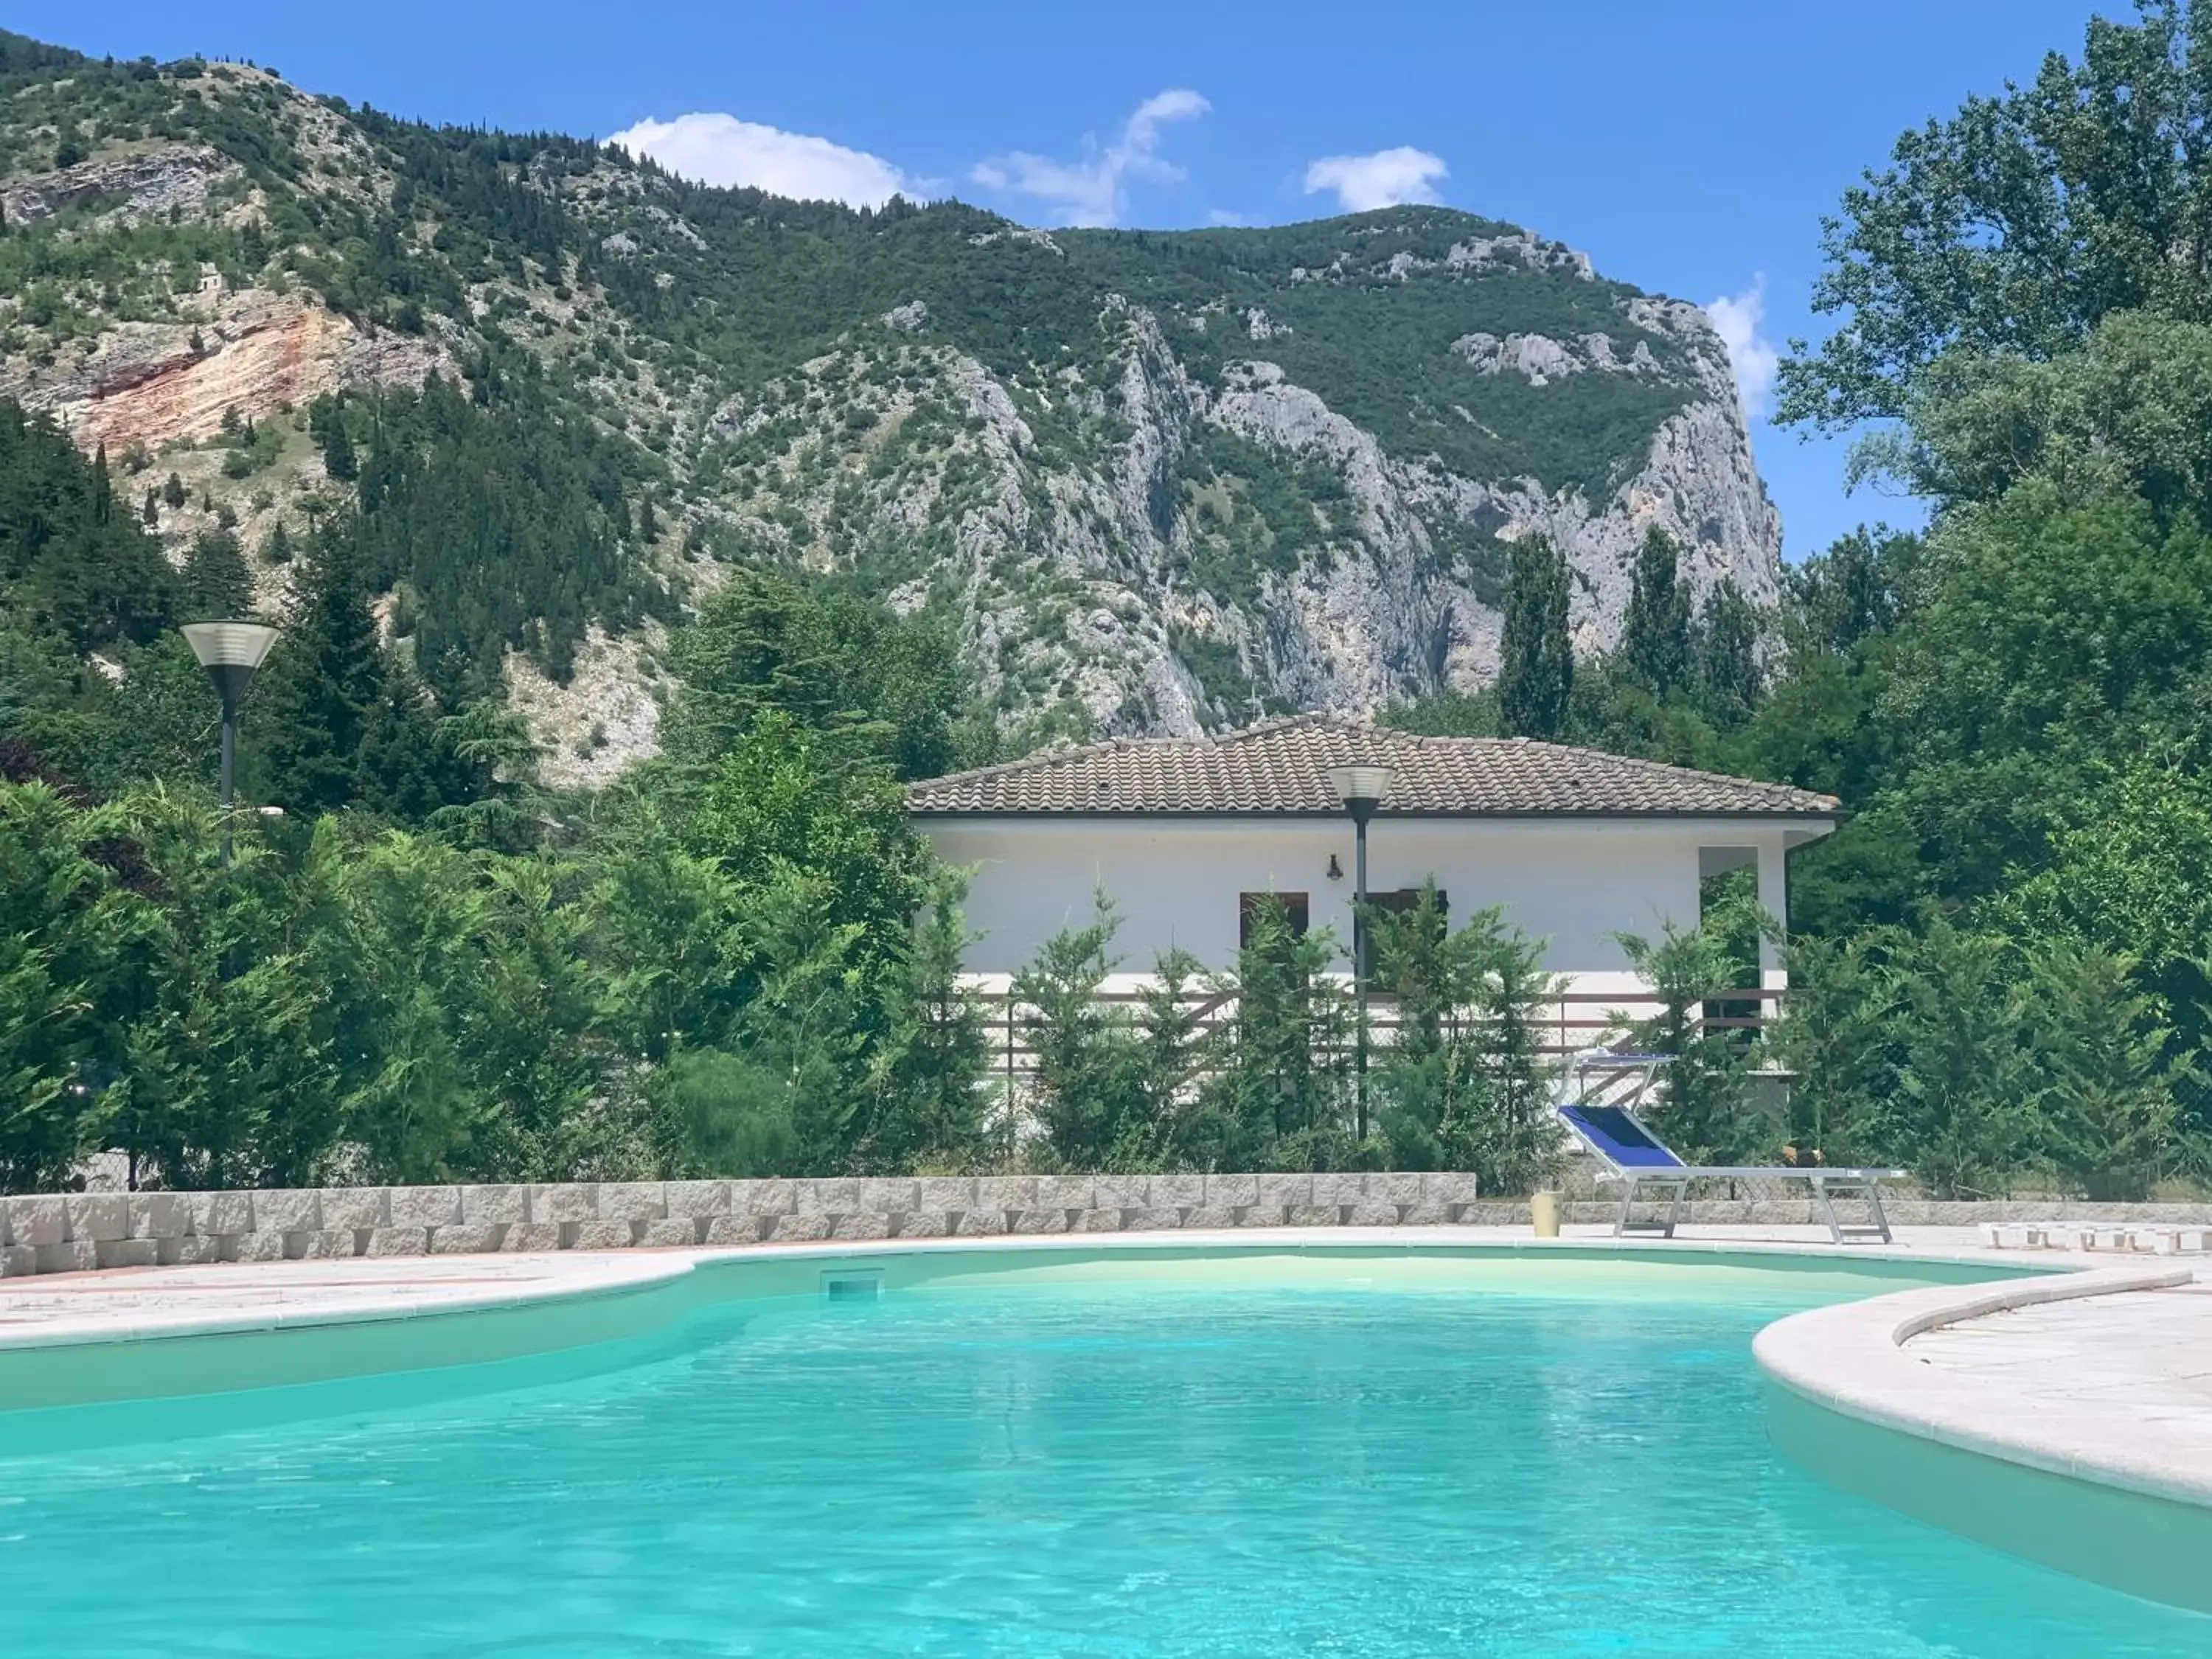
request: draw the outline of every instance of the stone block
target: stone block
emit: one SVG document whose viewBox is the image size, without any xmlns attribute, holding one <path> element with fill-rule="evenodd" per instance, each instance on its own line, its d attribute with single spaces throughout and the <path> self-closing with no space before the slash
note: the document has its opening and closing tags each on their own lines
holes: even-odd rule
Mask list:
<svg viewBox="0 0 2212 1659">
<path fill-rule="evenodd" d="M 974 1207 L 977 1205 L 977 1182 L 974 1177 L 926 1176 L 919 1179 L 917 1200 L 912 1208 L 947 1212 Z"/>
<path fill-rule="evenodd" d="M 1278 1204 L 1256 1204 L 1236 1206 L 1237 1225 L 1240 1228 L 1272 1228 L 1284 1225 L 1286 1206 Z"/>
<path fill-rule="evenodd" d="M 857 1210 L 833 1216 L 830 1237 L 840 1240 L 884 1240 L 894 1236 L 891 1217 L 887 1212 Z"/>
<path fill-rule="evenodd" d="M 1119 1232 L 1124 1231 L 1125 1212 L 1119 1206 L 1109 1208 L 1089 1208 L 1073 1212 L 1069 1215 L 1067 1231 L 1073 1232 Z"/>
<path fill-rule="evenodd" d="M 1124 1231 L 1158 1231 L 1179 1230 L 1183 1224 L 1183 1212 L 1180 1207 L 1153 1206 L 1127 1209 L 1122 1213 Z"/>
<path fill-rule="evenodd" d="M 1182 1212 L 1182 1224 L 1187 1228 L 1203 1228 L 1210 1231 L 1219 1231 L 1236 1225 L 1237 1207 L 1235 1204 L 1198 1204 Z"/>
<path fill-rule="evenodd" d="M 1250 1174 L 1208 1174 L 1204 1178 L 1205 1198 L 1201 1201 L 1208 1207 L 1233 1207 L 1260 1203 L 1259 1176 Z"/>
<path fill-rule="evenodd" d="M 1328 1227 L 1340 1224 L 1340 1207 L 1335 1205 L 1294 1204 L 1285 1207 L 1284 1224 L 1294 1227 Z"/>
<path fill-rule="evenodd" d="M 33 1275 L 39 1271 L 37 1247 L 27 1245 L 0 1246 L 0 1278 L 25 1277 Z"/>
<path fill-rule="evenodd" d="M 598 1215 L 602 1221 L 625 1222 L 647 1222 L 664 1218 L 667 1213 L 664 1182 L 604 1182 L 599 1185 Z"/>
<path fill-rule="evenodd" d="M 789 1179 L 772 1178 L 731 1182 L 731 1214 L 769 1218 L 791 1214 L 797 1209 L 798 1200 L 795 1183 Z"/>
<path fill-rule="evenodd" d="M 793 1208 L 797 1213 L 836 1215 L 860 1208 L 860 1180 L 854 1177 L 826 1177 L 793 1182 Z"/>
<path fill-rule="evenodd" d="M 1109 1208 L 1140 1208 L 1151 1204 L 1150 1177 L 1139 1175 L 1102 1175 L 1091 1178 L 1091 1194 L 1086 1204 L 1070 1203 L 1069 1207 Z"/>
<path fill-rule="evenodd" d="M 224 1236 L 222 1259 L 228 1261 L 260 1262 L 284 1260 L 285 1236 L 280 1232 L 258 1230 L 248 1233 Z"/>
<path fill-rule="evenodd" d="M 594 1183 L 548 1183 L 533 1185 L 530 1189 L 529 1220 L 542 1224 L 572 1224 L 597 1219 L 599 1188 Z"/>
<path fill-rule="evenodd" d="M 34 1247 L 37 1273 L 46 1273 L 92 1270 L 98 1266 L 96 1242 L 87 1239 L 42 1243 Z"/>
<path fill-rule="evenodd" d="M 461 1223 L 439 1226 L 430 1231 L 429 1252 L 437 1255 L 467 1255 L 495 1253 L 499 1250 L 506 1224 L 475 1224 Z"/>
<path fill-rule="evenodd" d="M 388 1189 L 390 1225 L 393 1230 L 425 1229 L 456 1224 L 461 1220 L 460 1188 L 450 1186 L 397 1186 Z"/>
<path fill-rule="evenodd" d="M 502 1253 L 532 1252 L 538 1253 L 556 1251 L 562 1248 L 562 1224 L 539 1222 L 508 1223 L 500 1242 Z"/>
<path fill-rule="evenodd" d="M 632 1246 L 643 1224 L 626 1220 L 618 1221 L 597 1218 L 564 1226 L 565 1248 L 581 1250 L 625 1249 Z"/>
<path fill-rule="evenodd" d="M 1288 1206 L 1295 1205 L 1309 1206 L 1313 1203 L 1311 1175 L 1263 1174 L 1256 1176 L 1256 1194 L 1253 1203 Z"/>
<path fill-rule="evenodd" d="M 287 1260 L 320 1260 L 352 1258 L 356 1253 L 357 1239 L 354 1231 L 341 1229 L 317 1229 L 288 1234 L 285 1238 L 285 1255 Z"/>
<path fill-rule="evenodd" d="M 73 1240 L 109 1242 L 127 1239 L 130 1235 L 128 1194 L 71 1194 L 65 1200 L 69 1237 Z"/>
<path fill-rule="evenodd" d="M 1366 1198 L 1366 1177 L 1363 1174 L 1353 1172 L 1320 1172 L 1311 1176 L 1312 1192 L 1310 1202 L 1317 1206 L 1349 1206 L 1364 1202 Z"/>
<path fill-rule="evenodd" d="M 130 1237 L 157 1240 L 183 1237 L 191 1231 L 191 1217 L 190 1202 L 184 1194 L 173 1193 L 140 1193 L 129 1195 Z"/>
<path fill-rule="evenodd" d="M 1342 1216 L 1345 1224 L 1358 1226 L 1395 1226 L 1400 1224 L 1399 1207 L 1396 1204 L 1367 1200 L 1345 1206 Z"/>
<path fill-rule="evenodd" d="M 695 1247 L 700 1241 L 700 1235 L 707 1218 L 687 1215 L 648 1221 L 644 1224 L 644 1234 L 639 1243 L 646 1247 Z"/>
<path fill-rule="evenodd" d="M 997 1209 L 974 1207 L 950 1212 L 949 1218 L 952 1236 L 963 1237 L 1003 1236 L 1007 1230 L 1006 1212 Z"/>
<path fill-rule="evenodd" d="M 461 1188 L 461 1214 L 464 1224 L 475 1225 L 524 1224 L 530 1220 L 530 1188 L 525 1185 L 512 1184 L 467 1185 Z"/>
<path fill-rule="evenodd" d="M 761 1224 L 758 1218 L 750 1215 L 724 1214 L 706 1218 L 705 1244 L 714 1246 L 738 1246 L 757 1243 L 761 1237 Z"/>
<path fill-rule="evenodd" d="M 1080 1211 L 1096 1207 L 1120 1207 L 1120 1200 L 1101 1200 L 1096 1197 L 1096 1181 L 1089 1176 L 1060 1175 L 1034 1176 L 1035 1193 L 1030 1207 Z"/>
<path fill-rule="evenodd" d="M 1365 1190 L 1367 1201 L 1395 1205 L 1412 1205 L 1424 1202 L 1423 1176 L 1417 1172 L 1378 1172 L 1367 1175 Z"/>
<path fill-rule="evenodd" d="M 390 1189 L 378 1186 L 325 1189 L 322 1194 L 321 1226 L 324 1230 L 364 1231 L 392 1224 L 389 1204 Z"/>
<path fill-rule="evenodd" d="M 702 1219 L 732 1214 L 731 1183 L 726 1181 L 699 1180 L 670 1182 L 664 1184 L 666 1218 L 694 1218 Z"/>
<path fill-rule="evenodd" d="M 97 1264 L 101 1268 L 131 1267 L 149 1267 L 158 1264 L 158 1243 L 154 1239 L 123 1239 L 95 1241 L 94 1249 Z"/>
<path fill-rule="evenodd" d="M 832 1217 L 819 1212 L 790 1213 L 761 1218 L 763 1237 L 770 1237 L 778 1243 L 798 1242 L 817 1242 L 829 1238 Z"/>
<path fill-rule="evenodd" d="M 4 1213 L 7 1242 L 15 1245 L 34 1248 L 62 1243 L 69 1236 L 66 1200 L 59 1195 L 27 1195 L 0 1200 L 0 1212 Z"/>
<path fill-rule="evenodd" d="M 38 1269 L 44 1274 L 81 1274 L 100 1266 L 100 1246 L 92 1239 L 65 1239 L 60 1243 L 33 1246 L 38 1250 Z"/>
<path fill-rule="evenodd" d="M 255 1229 L 286 1233 L 319 1230 L 322 1225 L 319 1191 L 311 1189 L 258 1189 L 253 1194 Z"/>
<path fill-rule="evenodd" d="M 1455 1218 L 1452 1206 L 1421 1202 L 1401 1206 L 1400 1224 L 1410 1226 L 1451 1224 Z"/>
<path fill-rule="evenodd" d="M 1036 1176 L 986 1176 L 976 1179 L 975 1207 L 1004 1211 L 1017 1211 L 1038 1206 Z"/>
<path fill-rule="evenodd" d="M 947 1237 L 951 1231 L 951 1212 L 941 1210 L 913 1210 L 894 1213 L 892 1218 L 897 1237 L 902 1238 L 935 1238 Z"/>
<path fill-rule="evenodd" d="M 253 1231 L 252 1194 L 244 1192 L 196 1192 L 186 1194 L 191 1209 L 193 1233 L 204 1235 L 225 1236 L 243 1234 Z"/>
<path fill-rule="evenodd" d="M 427 1254 L 429 1231 L 425 1227 L 392 1225 L 370 1230 L 362 1255 L 371 1257 L 414 1256 Z"/>
<path fill-rule="evenodd" d="M 1012 1213 L 1008 1231 L 1016 1234 L 1030 1235 L 1061 1234 L 1069 1231 L 1069 1212 L 1055 1206 L 1026 1209 Z"/>
<path fill-rule="evenodd" d="M 1155 1175 L 1149 1179 L 1146 1202 L 1150 1206 L 1186 1208 L 1197 1206 L 1206 1203 L 1206 1176 L 1195 1174 Z"/>
<path fill-rule="evenodd" d="M 1470 1172 L 1425 1172 L 1420 1176 L 1420 1201 L 1426 1204 L 1441 1205 L 1472 1203 L 1479 1199 L 1477 1177 Z"/>
<path fill-rule="evenodd" d="M 162 1266 L 198 1266 L 219 1262 L 222 1258 L 222 1249 L 223 1239 L 196 1234 L 156 1239 L 157 1264 Z"/>
<path fill-rule="evenodd" d="M 892 1213 L 911 1211 L 920 1207 L 919 1181 L 909 1177 L 876 1177 L 863 1179 L 860 1182 L 855 1210 Z"/>
</svg>

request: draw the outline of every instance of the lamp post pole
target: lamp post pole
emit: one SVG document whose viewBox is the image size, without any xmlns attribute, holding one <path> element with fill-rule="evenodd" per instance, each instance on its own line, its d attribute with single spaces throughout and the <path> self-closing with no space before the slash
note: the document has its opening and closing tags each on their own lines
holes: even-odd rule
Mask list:
<svg viewBox="0 0 2212 1659">
<path fill-rule="evenodd" d="M 1352 764 L 1332 768 L 1332 781 L 1355 828 L 1353 963 L 1356 1006 L 1355 1051 L 1356 1139 L 1364 1146 L 1368 1132 L 1369 1000 L 1370 972 L 1367 874 L 1367 832 L 1370 821 L 1389 791 L 1394 776 L 1389 767 Z"/>
<path fill-rule="evenodd" d="M 183 624 L 180 629 L 220 696 L 222 708 L 220 792 L 222 867 L 228 869 L 234 859 L 233 816 L 234 803 L 236 725 L 246 690 L 277 637 L 278 630 L 270 625 L 242 619 L 222 619 Z"/>
</svg>

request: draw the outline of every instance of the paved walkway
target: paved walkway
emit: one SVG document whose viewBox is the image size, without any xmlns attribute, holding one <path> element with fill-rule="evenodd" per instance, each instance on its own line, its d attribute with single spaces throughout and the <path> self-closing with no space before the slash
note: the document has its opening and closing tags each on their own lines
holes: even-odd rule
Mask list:
<svg viewBox="0 0 2212 1659">
<path fill-rule="evenodd" d="M 1905 1356 L 1953 1375 L 1974 1380 L 2014 1400 L 2070 1413 L 2083 1409 L 2119 1414 L 2141 1425 L 2192 1426 L 2212 1445 L 2212 1270 L 2199 1268 L 2196 1283 L 2168 1289 L 2111 1294 L 1996 1312 L 1918 1334 L 1903 1345 Z"/>
<path fill-rule="evenodd" d="M 116 1270 L 0 1280 L 0 1347 L 39 1346 L 196 1331 L 233 1331 L 359 1319 L 386 1319 L 441 1309 L 495 1305 L 655 1281 L 687 1271 L 693 1252 L 633 1252 L 390 1258 Z"/>
</svg>

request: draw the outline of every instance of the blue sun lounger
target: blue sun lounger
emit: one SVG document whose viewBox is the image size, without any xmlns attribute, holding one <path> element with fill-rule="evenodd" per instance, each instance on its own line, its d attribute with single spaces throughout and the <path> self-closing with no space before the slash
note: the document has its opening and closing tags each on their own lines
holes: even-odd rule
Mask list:
<svg viewBox="0 0 2212 1659">
<path fill-rule="evenodd" d="M 1623 1201 L 1613 1234 L 1649 1233 L 1672 1238 L 1679 1222 L 1690 1182 L 1705 1178 L 1806 1181 L 1836 1243 L 1893 1240 L 1881 1202 L 1881 1182 L 1904 1176 L 1903 1170 L 1790 1165 L 1766 1167 L 1689 1165 L 1652 1133 L 1634 1111 L 1670 1055 L 1627 1053 L 1600 1049 L 1577 1055 L 1565 1072 L 1554 1109 L 1600 1166 L 1599 1180 L 1620 1185 Z M 1833 1208 L 1837 1199 L 1864 1201 L 1869 1218 L 1864 1223 L 1845 1224 Z M 1666 1205 L 1664 1218 L 1635 1219 L 1634 1206 L 1640 1201 Z M 1589 1073 L 1606 1075 L 1605 1082 L 1591 1089 L 1584 1080 Z"/>
</svg>

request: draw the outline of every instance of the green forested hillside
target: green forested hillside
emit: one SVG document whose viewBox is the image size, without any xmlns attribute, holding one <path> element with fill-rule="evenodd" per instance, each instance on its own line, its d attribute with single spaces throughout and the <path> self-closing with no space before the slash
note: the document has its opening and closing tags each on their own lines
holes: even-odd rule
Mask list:
<svg viewBox="0 0 2212 1659">
<path fill-rule="evenodd" d="M 692 185 L 578 138 L 432 128 L 301 92 L 246 64 L 98 61 L 0 36 L 0 389 L 107 450 L 174 558 L 210 527 L 284 547 L 391 467 L 339 476 L 311 404 L 334 397 L 360 454 L 433 376 L 486 417 L 443 434 L 473 471 L 551 490 L 538 514 L 488 514 L 453 551 L 429 541 L 453 520 L 386 520 L 370 576 L 483 690 L 512 651 L 564 687 L 592 625 L 614 640 L 684 605 L 732 564 L 805 568 L 945 615 L 977 662 L 977 690 L 1009 733 L 1200 729 L 1284 706 L 1364 707 L 1486 679 L 1510 538 L 1547 532 L 1582 570 L 1577 621 L 1600 642 L 1618 634 L 1632 489 L 1661 503 L 1701 591 L 1725 578 L 1761 601 L 1771 594 L 1779 532 L 1749 462 L 1724 356 L 1701 313 L 1597 276 L 1583 256 L 1510 226 L 1437 208 L 1404 209 L 1265 230 L 1037 233 L 952 201 L 865 211 Z M 655 684 L 646 645 L 593 646 L 595 673 L 568 713 L 587 722 L 607 675 Z M 1725 466 L 1653 474 L 1656 439 L 1688 422 Z M 1500 365 L 1501 341 L 1548 351 L 1549 374 Z M 260 599 L 280 608 L 295 598 L 283 570 L 258 574 Z M 254 428 L 252 445 L 215 421 L 226 409 Z M 456 672 L 420 662 L 442 696 Z"/>
</svg>

